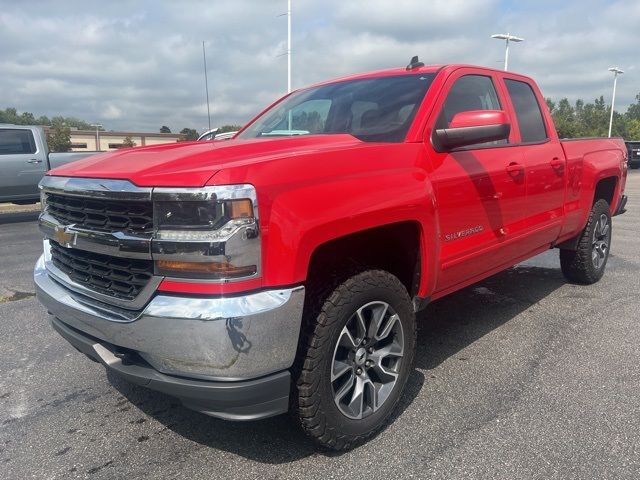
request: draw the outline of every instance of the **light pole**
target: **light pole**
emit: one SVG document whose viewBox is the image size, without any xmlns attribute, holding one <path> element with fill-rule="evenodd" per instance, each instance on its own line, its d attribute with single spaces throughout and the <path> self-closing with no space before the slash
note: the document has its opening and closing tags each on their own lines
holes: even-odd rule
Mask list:
<svg viewBox="0 0 640 480">
<path fill-rule="evenodd" d="M 491 35 L 491 38 L 505 40 L 506 47 L 505 50 L 504 71 L 508 70 L 509 42 L 521 42 L 525 39 L 506 33 L 508 34 L 497 34 Z"/>
<path fill-rule="evenodd" d="M 288 71 L 287 76 L 287 93 L 290 93 L 292 89 L 291 72 L 291 25 L 292 17 L 291 4 L 291 0 L 288 0 L 287 17 L 287 51 L 288 63 L 287 67 Z"/>
<path fill-rule="evenodd" d="M 612 126 L 614 110 L 616 90 L 617 80 L 617 76 L 624 73 L 624 71 L 617 67 L 612 67 L 607 70 L 614 73 L 614 78 L 613 89 L 611 109 L 610 120 L 609 124 L 608 137 L 611 137 L 612 130 Z"/>
<path fill-rule="evenodd" d="M 96 129 L 96 151 L 101 151 L 100 143 L 99 130 L 104 126 L 101 124 L 96 123 L 89 126 L 97 128 Z"/>
<path fill-rule="evenodd" d="M 206 58 L 205 47 L 205 43 L 203 40 L 202 45 L 203 54 L 204 72 L 205 82 L 206 100 L 207 104 L 208 124 L 208 129 L 211 130 L 211 123 L 210 108 L 209 99 L 208 84 L 207 69 Z"/>
</svg>

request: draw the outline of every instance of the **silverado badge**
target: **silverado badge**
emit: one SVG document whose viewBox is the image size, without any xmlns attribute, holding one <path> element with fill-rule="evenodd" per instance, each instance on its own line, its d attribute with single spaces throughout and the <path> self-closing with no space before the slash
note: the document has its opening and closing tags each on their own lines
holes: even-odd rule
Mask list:
<svg viewBox="0 0 640 480">
<path fill-rule="evenodd" d="M 445 234 L 445 241 L 450 241 L 466 237 L 475 234 L 482 232 L 485 228 L 481 225 L 477 225 L 463 230 L 451 233 Z"/>
</svg>

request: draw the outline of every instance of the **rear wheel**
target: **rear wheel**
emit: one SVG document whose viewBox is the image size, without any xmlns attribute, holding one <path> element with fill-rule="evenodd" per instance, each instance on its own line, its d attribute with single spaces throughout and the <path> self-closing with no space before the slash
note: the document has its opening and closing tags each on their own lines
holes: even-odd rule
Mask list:
<svg viewBox="0 0 640 480">
<path fill-rule="evenodd" d="M 569 281 L 582 284 L 593 284 L 603 277 L 610 250 L 612 229 L 609 203 L 601 199 L 596 202 L 593 206 L 586 226 L 579 238 L 576 250 L 560 250 L 560 256 L 562 272 Z"/>
<path fill-rule="evenodd" d="M 336 450 L 347 449 L 367 439 L 384 426 L 398 402 L 412 367 L 415 348 L 415 317 L 409 296 L 405 288 L 397 278 L 386 271 L 370 270 L 353 276 L 333 288 L 317 301 L 315 309 L 310 302 L 305 318 L 305 329 L 297 361 L 294 410 L 304 431 L 322 445 Z"/>
</svg>

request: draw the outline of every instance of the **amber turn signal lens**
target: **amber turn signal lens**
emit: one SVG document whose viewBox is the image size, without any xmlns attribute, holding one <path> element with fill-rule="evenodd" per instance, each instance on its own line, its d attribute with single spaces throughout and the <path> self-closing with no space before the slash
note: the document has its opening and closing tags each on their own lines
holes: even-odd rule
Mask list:
<svg viewBox="0 0 640 480">
<path fill-rule="evenodd" d="M 254 216 L 253 211 L 253 207 L 251 199 L 241 199 L 239 200 L 234 200 L 227 203 L 228 208 L 227 212 L 228 216 L 232 219 L 251 218 Z"/>
<path fill-rule="evenodd" d="M 188 262 L 180 261 L 160 260 L 156 263 L 159 269 L 167 273 L 171 272 L 188 273 L 208 274 L 232 277 L 247 276 L 252 275 L 256 273 L 256 266 L 253 265 L 249 266 L 237 267 L 227 262 Z"/>
</svg>

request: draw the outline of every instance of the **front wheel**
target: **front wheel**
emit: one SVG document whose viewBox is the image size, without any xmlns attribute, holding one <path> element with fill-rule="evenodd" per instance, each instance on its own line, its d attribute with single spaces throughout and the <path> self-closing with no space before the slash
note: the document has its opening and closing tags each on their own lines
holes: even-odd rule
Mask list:
<svg viewBox="0 0 640 480">
<path fill-rule="evenodd" d="M 593 284 L 602 278 L 610 251 L 612 231 L 610 209 L 609 205 L 606 201 L 601 199 L 596 202 L 593 206 L 586 226 L 579 238 L 576 250 L 560 250 L 561 269 L 566 278 L 572 282 L 583 284 Z"/>
<path fill-rule="evenodd" d="M 407 290 L 397 278 L 386 271 L 371 270 L 352 276 L 317 301 L 315 309 L 311 304 L 305 315 L 305 328 L 297 361 L 294 409 L 303 430 L 323 446 L 337 450 L 347 449 L 367 439 L 384 426 L 399 400 L 412 367 L 416 340 L 415 316 Z"/>
</svg>

